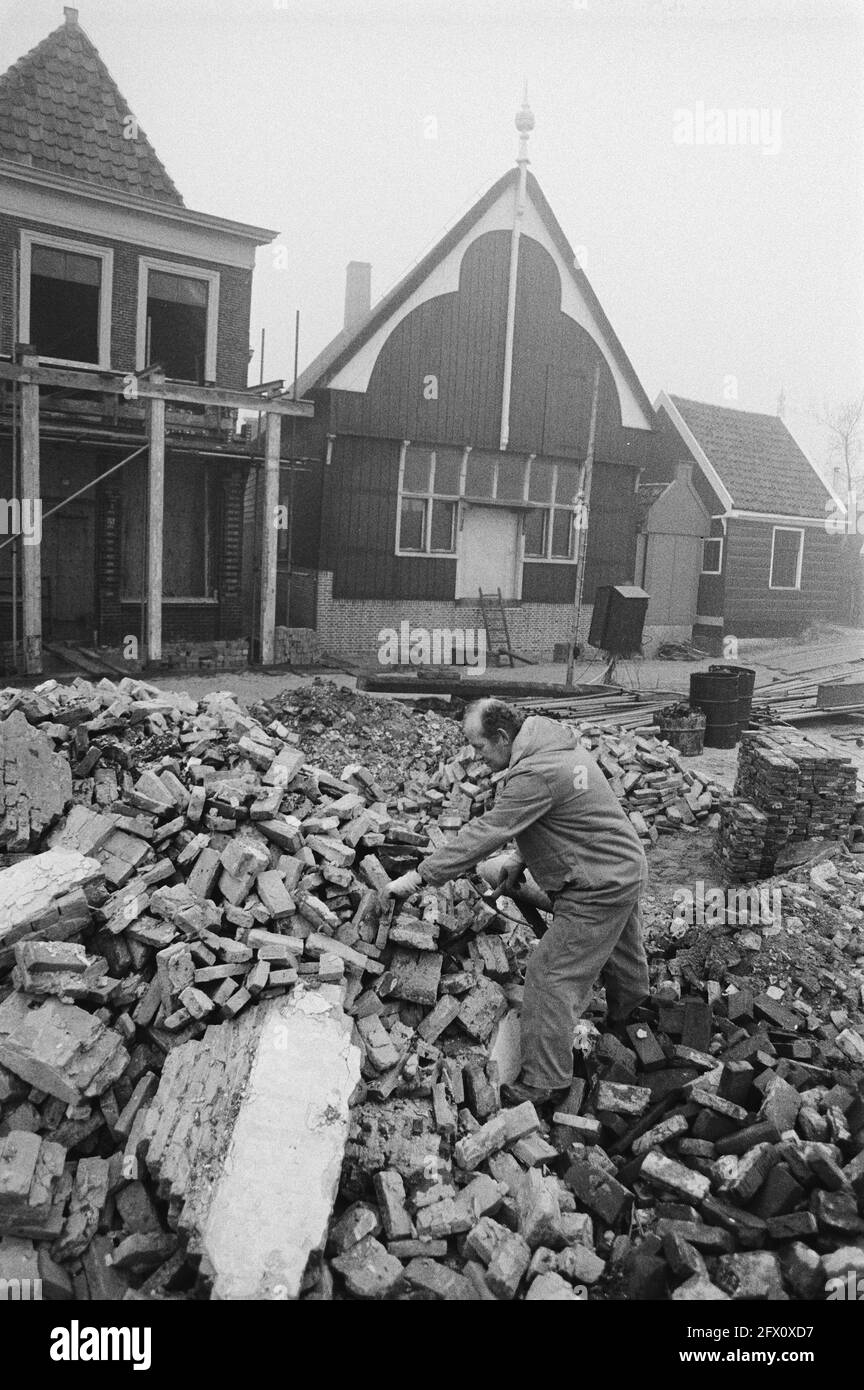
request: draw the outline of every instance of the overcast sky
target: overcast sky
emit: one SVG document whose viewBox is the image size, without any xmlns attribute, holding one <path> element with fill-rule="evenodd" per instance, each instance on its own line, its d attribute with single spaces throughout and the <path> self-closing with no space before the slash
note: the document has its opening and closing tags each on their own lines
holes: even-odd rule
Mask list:
<svg viewBox="0 0 864 1390">
<path fill-rule="evenodd" d="M 345 264 L 352 258 L 373 263 L 373 298 L 378 299 L 516 158 L 514 120 L 525 79 L 537 124 L 530 142 L 531 166 L 573 246 L 581 247 L 589 278 L 652 401 L 659 390 L 772 414 L 784 389 L 788 425 L 819 467 L 825 461 L 825 439 L 811 415 L 824 399 L 847 400 L 864 390 L 864 9 L 859 0 L 79 0 L 79 17 L 190 208 L 278 229 L 279 257 L 267 246 L 257 254 L 250 379 L 258 380 L 260 329 L 266 327 L 265 377 L 293 376 L 294 310 L 301 310 L 301 369 L 341 327 Z M 0 0 L 0 71 L 62 22 L 62 0 Z M 700 114 L 744 108 L 765 112 L 758 144 L 733 143 L 728 122 L 699 128 Z"/>
</svg>

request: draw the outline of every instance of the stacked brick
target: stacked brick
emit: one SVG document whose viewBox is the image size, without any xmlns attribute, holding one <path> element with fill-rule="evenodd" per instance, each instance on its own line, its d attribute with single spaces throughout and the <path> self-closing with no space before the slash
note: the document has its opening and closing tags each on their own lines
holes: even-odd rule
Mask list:
<svg viewBox="0 0 864 1390">
<path fill-rule="evenodd" d="M 719 838 L 720 857 L 733 875 L 747 882 L 770 876 L 783 846 L 808 839 L 848 839 L 856 806 L 857 786 L 855 767 L 850 759 L 829 752 L 796 731 L 777 728 L 770 731 L 743 734 L 738 755 L 738 773 L 732 799 L 723 808 Z"/>
</svg>

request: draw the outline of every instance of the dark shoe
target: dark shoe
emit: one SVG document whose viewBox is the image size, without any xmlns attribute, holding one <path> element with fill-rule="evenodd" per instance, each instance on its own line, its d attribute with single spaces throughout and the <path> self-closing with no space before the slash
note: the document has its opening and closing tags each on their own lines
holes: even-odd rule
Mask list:
<svg viewBox="0 0 864 1390">
<path fill-rule="evenodd" d="M 504 1106 L 516 1106 L 528 1101 L 537 1107 L 546 1105 L 552 1102 L 556 1104 L 564 1100 L 569 1092 L 569 1087 L 555 1089 L 534 1087 L 518 1080 L 501 1086 L 501 1098 Z"/>
</svg>

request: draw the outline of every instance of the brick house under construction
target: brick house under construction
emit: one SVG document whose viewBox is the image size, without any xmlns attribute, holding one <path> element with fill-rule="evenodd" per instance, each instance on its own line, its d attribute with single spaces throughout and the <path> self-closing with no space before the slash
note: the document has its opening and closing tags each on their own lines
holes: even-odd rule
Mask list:
<svg viewBox="0 0 864 1390">
<path fill-rule="evenodd" d="M 67 385 L 42 385 L 38 407 L 43 525 L 39 567 L 43 639 L 120 647 L 127 636 L 141 634 L 148 559 L 148 470 L 145 402 L 136 398 L 136 375 L 153 363 L 198 399 L 169 401 L 166 421 L 161 568 L 150 572 L 162 593 L 161 620 L 165 643 L 193 644 L 245 638 L 248 628 L 241 602 L 242 505 L 252 448 L 237 429 L 238 412 L 219 403 L 246 388 L 252 277 L 256 247 L 273 239 L 275 232 L 189 210 L 70 8 L 62 25 L 0 77 L 0 364 L 14 364 L 16 345 L 24 344 Z M 20 491 L 21 411 L 13 380 L 0 379 L 0 498 L 7 502 Z M 22 634 L 22 539 L 7 545 L 0 534 L 0 637 L 8 662 L 10 638 Z M 105 384 L 105 392 L 74 389 L 84 370 Z M 86 487 L 139 447 L 137 457 L 90 488 Z"/>
</svg>

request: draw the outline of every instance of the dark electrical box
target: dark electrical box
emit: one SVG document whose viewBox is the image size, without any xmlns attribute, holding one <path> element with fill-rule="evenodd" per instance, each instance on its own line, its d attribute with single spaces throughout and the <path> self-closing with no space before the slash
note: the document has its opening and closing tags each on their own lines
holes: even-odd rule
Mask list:
<svg viewBox="0 0 864 1390">
<path fill-rule="evenodd" d="M 589 644 L 613 655 L 626 656 L 641 652 L 642 637 L 649 596 L 643 589 L 632 585 L 601 586 L 596 592 L 589 635 Z"/>
</svg>

